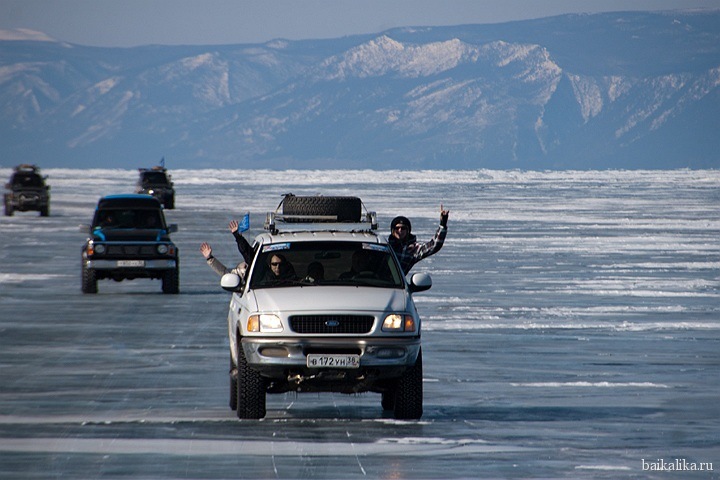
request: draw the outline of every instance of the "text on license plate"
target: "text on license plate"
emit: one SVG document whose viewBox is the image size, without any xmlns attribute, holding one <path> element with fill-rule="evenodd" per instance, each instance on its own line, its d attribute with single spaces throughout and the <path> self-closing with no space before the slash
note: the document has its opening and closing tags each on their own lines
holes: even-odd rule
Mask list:
<svg viewBox="0 0 720 480">
<path fill-rule="evenodd" d="M 118 260 L 117 262 L 117 266 L 120 267 L 144 267 L 145 265 L 145 261 L 143 260 Z"/>
<path fill-rule="evenodd" d="M 307 354 L 307 367 L 312 368 L 346 368 L 348 369 L 359 368 L 359 362 L 360 358 L 359 355 L 347 354 L 334 354 L 330 355 L 322 354 Z"/>
</svg>

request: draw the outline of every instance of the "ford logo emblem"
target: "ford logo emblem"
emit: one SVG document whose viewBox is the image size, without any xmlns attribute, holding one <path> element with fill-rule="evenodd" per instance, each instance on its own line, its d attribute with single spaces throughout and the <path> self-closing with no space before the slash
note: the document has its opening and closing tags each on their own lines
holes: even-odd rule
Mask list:
<svg viewBox="0 0 720 480">
<path fill-rule="evenodd" d="M 325 325 L 328 327 L 338 327 L 340 324 L 340 322 L 336 320 L 329 320 L 325 322 Z"/>
</svg>

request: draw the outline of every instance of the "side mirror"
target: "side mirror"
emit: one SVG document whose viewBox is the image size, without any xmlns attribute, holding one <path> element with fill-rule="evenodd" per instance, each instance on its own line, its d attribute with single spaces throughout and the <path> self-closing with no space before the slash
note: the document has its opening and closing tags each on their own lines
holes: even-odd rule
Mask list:
<svg viewBox="0 0 720 480">
<path fill-rule="evenodd" d="M 234 273 L 227 273 L 222 276 L 221 281 L 221 287 L 225 290 L 231 292 L 236 292 L 240 289 L 241 285 L 241 277 Z"/>
<path fill-rule="evenodd" d="M 421 292 L 430 289 L 432 286 L 432 280 L 429 274 L 422 273 L 417 273 L 412 275 L 409 282 L 409 289 L 411 293 Z"/>
<path fill-rule="evenodd" d="M 169 224 L 168 231 L 169 233 L 173 233 L 178 231 L 178 225 L 176 224 L 171 224 L 170 226 Z"/>
</svg>

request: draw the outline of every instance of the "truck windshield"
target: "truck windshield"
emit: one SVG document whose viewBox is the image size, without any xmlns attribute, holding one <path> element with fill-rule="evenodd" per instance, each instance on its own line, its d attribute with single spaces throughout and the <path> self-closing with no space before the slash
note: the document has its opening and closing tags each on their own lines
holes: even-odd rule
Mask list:
<svg viewBox="0 0 720 480">
<path fill-rule="evenodd" d="M 93 228 L 101 228 L 110 229 L 114 228 L 133 229 L 163 229 L 164 227 L 159 210 L 148 209 L 116 208 L 118 209 L 107 208 L 96 212 L 93 224 Z"/>
<path fill-rule="evenodd" d="M 296 285 L 323 285 L 368 286 L 391 288 L 403 288 L 403 277 L 388 246 L 371 243 L 349 242 L 287 242 L 261 246 L 252 267 L 250 285 L 252 289 Z"/>
<path fill-rule="evenodd" d="M 142 184 L 149 184 L 166 185 L 169 183 L 165 173 L 159 172 L 145 172 L 142 176 Z"/>
</svg>

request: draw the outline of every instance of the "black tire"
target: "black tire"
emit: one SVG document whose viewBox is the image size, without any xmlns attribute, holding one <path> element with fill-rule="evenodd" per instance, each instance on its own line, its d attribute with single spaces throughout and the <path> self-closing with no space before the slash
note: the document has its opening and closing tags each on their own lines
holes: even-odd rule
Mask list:
<svg viewBox="0 0 720 480">
<path fill-rule="evenodd" d="M 40 216 L 44 217 L 48 217 L 49 215 L 49 206 L 45 206 L 41 208 L 40 212 Z"/>
<path fill-rule="evenodd" d="M 265 417 L 266 413 L 266 383 L 261 374 L 248 366 L 240 340 L 239 338 L 237 344 L 238 351 L 237 360 L 238 360 L 237 371 L 237 417 L 241 419 L 260 419 Z"/>
<path fill-rule="evenodd" d="M 423 411 L 423 387 L 422 380 L 423 376 L 422 369 L 422 353 L 420 350 L 415 365 L 405 372 L 399 380 L 396 391 L 394 409 L 394 417 L 397 419 L 417 419 L 421 418 Z"/>
<path fill-rule="evenodd" d="M 229 373 L 230 381 L 230 386 L 229 405 L 232 411 L 237 411 L 237 394 L 238 388 L 237 383 L 237 368 L 233 362 L 231 356 L 230 361 L 230 375 Z"/>
<path fill-rule="evenodd" d="M 5 199 L 4 212 L 5 216 L 13 216 L 14 210 L 12 205 L 7 198 Z"/>
<path fill-rule="evenodd" d="M 179 294 L 179 269 L 166 270 L 163 274 L 162 283 L 162 289 L 163 293 L 168 294 Z"/>
<path fill-rule="evenodd" d="M 87 268 L 83 264 L 81 278 L 82 284 L 81 288 L 83 293 L 88 294 L 95 294 L 98 292 L 97 285 L 97 279 L 95 271 Z"/>
<path fill-rule="evenodd" d="M 174 196 L 171 196 L 166 202 L 164 206 L 165 209 L 174 209 Z"/>
<path fill-rule="evenodd" d="M 396 390 L 392 389 L 382 393 L 381 403 L 383 410 L 390 411 L 394 411 Z"/>
<path fill-rule="evenodd" d="M 357 222 L 361 221 L 362 205 L 360 198 L 356 197 L 332 196 L 302 196 L 286 195 L 283 201 L 283 215 L 299 215 L 322 216 L 337 215 L 337 222 Z"/>
</svg>

